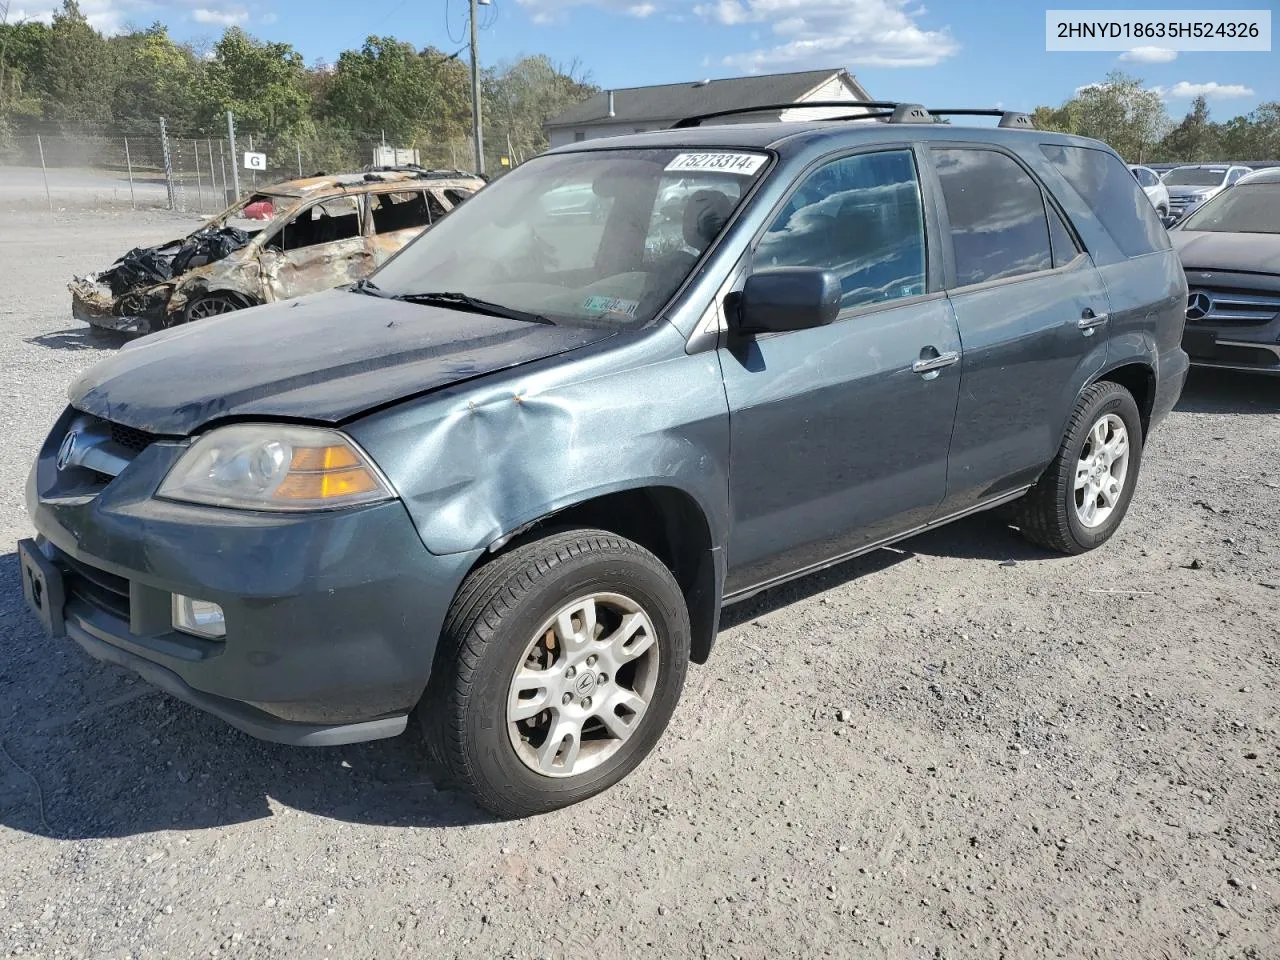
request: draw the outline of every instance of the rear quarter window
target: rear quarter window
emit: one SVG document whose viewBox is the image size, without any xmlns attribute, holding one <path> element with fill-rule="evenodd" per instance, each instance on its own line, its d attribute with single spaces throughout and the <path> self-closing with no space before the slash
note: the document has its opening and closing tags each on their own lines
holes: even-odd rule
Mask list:
<svg viewBox="0 0 1280 960">
<path fill-rule="evenodd" d="M 1133 176 L 1118 158 L 1106 151 L 1084 147 L 1043 144 L 1041 149 L 1047 159 L 1078 193 L 1126 257 L 1134 257 L 1170 248 L 1170 241 L 1150 202 Z"/>
</svg>

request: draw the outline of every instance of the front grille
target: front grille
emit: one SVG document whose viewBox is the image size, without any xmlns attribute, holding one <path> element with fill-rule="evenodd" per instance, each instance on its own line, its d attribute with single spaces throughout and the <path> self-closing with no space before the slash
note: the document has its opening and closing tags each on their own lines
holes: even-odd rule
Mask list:
<svg viewBox="0 0 1280 960">
<path fill-rule="evenodd" d="M 137 453 L 145 449 L 155 441 L 156 437 L 150 433 L 112 421 L 109 425 L 111 440 L 119 445 Z"/>
<path fill-rule="evenodd" d="M 1280 293 L 1268 293 L 1230 289 L 1193 288 L 1189 291 L 1187 320 L 1192 323 L 1257 325 L 1269 323 L 1280 314 Z"/>
<path fill-rule="evenodd" d="M 73 558 L 59 550 L 58 559 L 64 571 L 64 582 L 69 596 L 82 600 L 128 624 L 131 614 L 129 581 L 125 578 L 114 575 Z"/>
</svg>

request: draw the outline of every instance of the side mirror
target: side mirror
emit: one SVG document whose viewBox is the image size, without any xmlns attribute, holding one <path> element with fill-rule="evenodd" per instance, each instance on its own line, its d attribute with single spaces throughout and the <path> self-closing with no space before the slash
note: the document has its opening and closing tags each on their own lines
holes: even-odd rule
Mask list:
<svg viewBox="0 0 1280 960">
<path fill-rule="evenodd" d="M 1181 219 L 1179 216 L 1171 214 L 1161 218 L 1161 221 L 1165 228 L 1167 229 L 1177 223 Z"/>
<path fill-rule="evenodd" d="M 743 333 L 787 332 L 825 325 L 835 320 L 841 308 L 842 292 L 840 280 L 833 272 L 813 267 L 781 267 L 761 270 L 749 276 L 738 299 L 738 330 Z"/>
</svg>

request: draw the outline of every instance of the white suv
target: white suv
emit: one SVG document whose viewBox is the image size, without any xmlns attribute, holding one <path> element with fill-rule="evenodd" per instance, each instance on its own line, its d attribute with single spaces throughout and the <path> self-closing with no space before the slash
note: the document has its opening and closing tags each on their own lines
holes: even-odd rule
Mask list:
<svg viewBox="0 0 1280 960">
<path fill-rule="evenodd" d="M 1160 177 L 1155 171 L 1148 167 L 1140 165 L 1130 165 L 1129 169 L 1156 210 L 1158 215 L 1162 220 L 1170 214 L 1170 200 L 1169 193 Z"/>
</svg>

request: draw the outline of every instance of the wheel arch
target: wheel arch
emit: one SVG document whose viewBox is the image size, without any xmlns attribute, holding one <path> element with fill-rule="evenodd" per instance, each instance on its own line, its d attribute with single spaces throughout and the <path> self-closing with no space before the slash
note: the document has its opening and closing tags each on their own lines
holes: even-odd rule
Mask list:
<svg viewBox="0 0 1280 960">
<path fill-rule="evenodd" d="M 1152 364 L 1144 359 L 1134 359 L 1109 368 L 1095 378 L 1094 382 L 1110 381 L 1124 387 L 1133 397 L 1139 411 L 1144 442 L 1149 431 L 1156 394 L 1156 372 Z"/>
<path fill-rule="evenodd" d="M 671 485 L 655 484 L 599 493 L 547 512 L 499 537 L 474 564 L 471 573 L 514 548 L 557 530 L 582 527 L 602 529 L 638 543 L 659 558 L 673 574 L 682 591 L 689 612 L 692 635 L 691 659 L 699 664 L 707 662 L 717 634 L 724 575 L 722 550 L 714 542 L 710 521 L 701 504 L 689 492 Z"/>
</svg>

